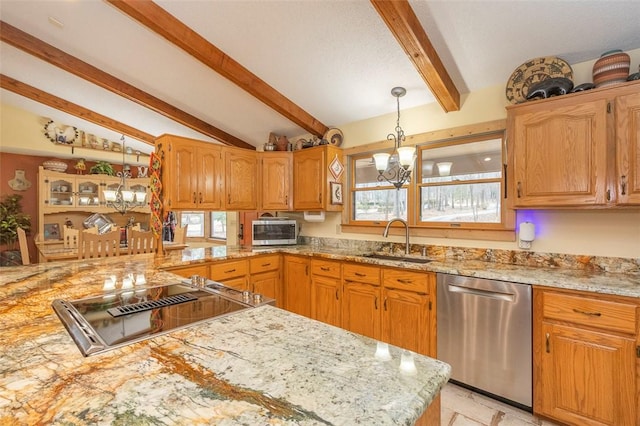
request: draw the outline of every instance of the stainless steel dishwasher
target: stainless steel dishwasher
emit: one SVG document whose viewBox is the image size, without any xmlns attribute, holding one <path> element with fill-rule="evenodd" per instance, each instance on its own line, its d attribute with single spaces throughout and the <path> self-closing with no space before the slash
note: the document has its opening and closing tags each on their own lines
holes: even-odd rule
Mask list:
<svg viewBox="0 0 640 426">
<path fill-rule="evenodd" d="M 438 273 L 437 278 L 437 358 L 452 366 L 452 381 L 479 391 L 530 411 L 532 406 L 532 293 L 530 285 Z"/>
</svg>

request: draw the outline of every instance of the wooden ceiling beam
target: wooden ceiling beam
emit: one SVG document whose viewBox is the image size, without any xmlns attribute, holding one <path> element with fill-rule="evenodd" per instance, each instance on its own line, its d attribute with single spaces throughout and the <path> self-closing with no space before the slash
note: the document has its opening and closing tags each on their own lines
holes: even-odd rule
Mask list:
<svg viewBox="0 0 640 426">
<path fill-rule="evenodd" d="M 376 10 L 405 51 L 439 103 L 446 112 L 458 111 L 460 107 L 460 95 L 436 51 L 430 41 L 425 31 L 407 0 L 370 0 Z"/>
<path fill-rule="evenodd" d="M 174 106 L 119 79 L 33 36 L 3 21 L 0 21 L 0 40 L 9 44 L 62 69 L 151 110 L 183 125 L 226 144 L 249 149 L 256 149 L 252 145 L 215 127 L 208 123 L 179 109 Z"/>
<path fill-rule="evenodd" d="M 322 137 L 329 128 L 276 90 L 183 23 L 170 14 L 152 1 L 132 0 L 105 0 L 123 12 L 182 49 L 268 106 L 312 134 Z"/>
<path fill-rule="evenodd" d="M 100 114 L 76 104 L 65 100 L 0 73 L 0 87 L 7 90 L 35 101 L 72 115 L 130 137 L 141 141 L 153 146 L 157 137 Z"/>
</svg>

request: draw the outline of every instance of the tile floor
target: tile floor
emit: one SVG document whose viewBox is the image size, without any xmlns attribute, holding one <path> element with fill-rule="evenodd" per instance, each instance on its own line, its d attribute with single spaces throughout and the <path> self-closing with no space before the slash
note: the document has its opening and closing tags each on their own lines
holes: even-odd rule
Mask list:
<svg viewBox="0 0 640 426">
<path fill-rule="evenodd" d="M 453 384 L 448 383 L 442 391 L 441 408 L 441 426 L 556 426 L 556 424 L 539 418 L 530 413 L 492 399 Z"/>
</svg>

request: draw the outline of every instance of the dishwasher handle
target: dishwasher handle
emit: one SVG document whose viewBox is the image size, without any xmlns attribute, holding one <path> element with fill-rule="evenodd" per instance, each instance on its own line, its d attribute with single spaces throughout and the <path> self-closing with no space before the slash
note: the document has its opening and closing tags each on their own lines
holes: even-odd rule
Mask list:
<svg viewBox="0 0 640 426">
<path fill-rule="evenodd" d="M 461 286 L 456 285 L 448 284 L 448 291 L 454 293 L 458 293 L 484 297 L 511 302 L 515 302 L 515 295 L 510 293 L 504 293 L 486 290 Z"/>
</svg>

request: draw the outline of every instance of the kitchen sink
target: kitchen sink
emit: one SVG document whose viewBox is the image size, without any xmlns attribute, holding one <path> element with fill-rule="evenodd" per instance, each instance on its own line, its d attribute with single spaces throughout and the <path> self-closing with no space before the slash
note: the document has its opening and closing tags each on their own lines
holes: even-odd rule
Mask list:
<svg viewBox="0 0 640 426">
<path fill-rule="evenodd" d="M 423 264 L 431 262 L 433 260 L 424 257 L 402 256 L 385 254 L 373 253 L 363 254 L 363 257 L 384 260 L 388 260 L 402 262 L 406 262 Z"/>
</svg>

